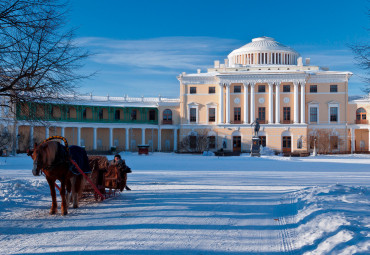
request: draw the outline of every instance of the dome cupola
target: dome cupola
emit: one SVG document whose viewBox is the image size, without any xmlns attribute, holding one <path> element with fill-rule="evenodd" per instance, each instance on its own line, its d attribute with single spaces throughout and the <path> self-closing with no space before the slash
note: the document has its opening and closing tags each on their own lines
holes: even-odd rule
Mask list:
<svg viewBox="0 0 370 255">
<path fill-rule="evenodd" d="M 251 42 L 231 52 L 228 56 L 229 67 L 245 66 L 260 65 L 297 65 L 297 60 L 300 54 L 293 49 L 280 43 L 276 41 L 272 38 L 263 36 L 263 37 L 254 38 Z"/>
</svg>

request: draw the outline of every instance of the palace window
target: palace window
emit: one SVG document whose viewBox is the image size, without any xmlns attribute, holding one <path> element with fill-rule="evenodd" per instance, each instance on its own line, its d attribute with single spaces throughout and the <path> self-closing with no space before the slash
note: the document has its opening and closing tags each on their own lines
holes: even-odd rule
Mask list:
<svg viewBox="0 0 370 255">
<path fill-rule="evenodd" d="M 120 120 L 120 110 L 116 109 L 118 110 L 115 110 L 115 120 Z"/>
<path fill-rule="evenodd" d="M 197 87 L 190 87 L 190 94 L 196 94 L 196 90 L 197 92 L 196 88 Z"/>
<path fill-rule="evenodd" d="M 149 110 L 149 121 L 155 121 L 156 117 L 156 113 L 155 110 Z"/>
<path fill-rule="evenodd" d="M 356 111 L 356 123 L 359 124 L 367 124 L 366 121 L 366 110 L 363 108 L 358 108 Z"/>
<path fill-rule="evenodd" d="M 208 148 L 211 149 L 215 149 L 216 147 L 216 137 L 214 136 L 208 136 Z"/>
<path fill-rule="evenodd" d="M 338 107 L 330 107 L 330 122 L 337 122 L 338 120 Z"/>
<path fill-rule="evenodd" d="M 197 121 L 196 116 L 196 108 L 190 108 L 190 122 L 196 122 Z"/>
<path fill-rule="evenodd" d="M 237 124 L 238 123 L 241 121 L 241 108 L 239 107 L 235 107 L 234 110 L 234 120 Z"/>
<path fill-rule="evenodd" d="M 336 85 L 330 85 L 330 91 L 331 93 L 335 93 L 338 92 L 338 86 Z"/>
<path fill-rule="evenodd" d="M 283 92 L 290 92 L 290 85 L 283 85 Z"/>
<path fill-rule="evenodd" d="M 172 121 L 172 111 L 170 109 L 166 109 L 165 111 L 164 109 L 163 116 L 163 120 L 166 121 Z"/>
<path fill-rule="evenodd" d="M 282 137 L 283 139 L 283 148 L 291 148 L 291 136 L 284 136 Z"/>
<path fill-rule="evenodd" d="M 215 113 L 215 108 L 209 108 L 209 122 L 215 122 L 216 112 Z"/>
<path fill-rule="evenodd" d="M 259 136 L 261 144 L 263 147 L 266 147 L 266 136 Z"/>
<path fill-rule="evenodd" d="M 266 92 L 266 86 L 264 85 L 259 85 L 258 87 L 258 91 L 259 93 L 263 93 Z"/>
<path fill-rule="evenodd" d="M 86 120 L 87 118 L 87 110 L 85 109 L 83 109 L 83 119 Z"/>
<path fill-rule="evenodd" d="M 209 87 L 209 94 L 215 94 L 215 87 Z"/>
<path fill-rule="evenodd" d="M 290 123 L 291 118 L 290 114 L 291 115 L 290 107 L 283 107 L 283 121 L 286 123 Z"/>
<path fill-rule="evenodd" d="M 234 86 L 234 93 L 241 93 L 241 86 L 237 85 L 238 86 Z"/>
<path fill-rule="evenodd" d="M 99 120 L 102 120 L 103 118 L 103 109 L 100 109 L 99 112 Z"/>
<path fill-rule="evenodd" d="M 137 120 L 137 110 L 132 110 L 131 113 L 131 120 Z"/>
<path fill-rule="evenodd" d="M 317 85 L 310 85 L 310 93 L 317 93 Z"/>
<path fill-rule="evenodd" d="M 317 122 L 318 120 L 318 108 L 316 107 L 311 107 L 309 108 L 310 110 L 310 122 Z"/>
<path fill-rule="evenodd" d="M 258 118 L 261 123 L 264 123 L 265 121 L 265 107 L 259 107 L 258 110 Z"/>
</svg>

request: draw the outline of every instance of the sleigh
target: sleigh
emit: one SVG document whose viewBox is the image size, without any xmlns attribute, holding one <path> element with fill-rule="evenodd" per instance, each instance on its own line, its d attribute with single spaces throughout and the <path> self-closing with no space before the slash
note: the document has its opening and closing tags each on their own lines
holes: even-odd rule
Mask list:
<svg viewBox="0 0 370 255">
<path fill-rule="evenodd" d="M 96 200 L 103 200 L 102 195 L 104 198 L 113 197 L 117 195 L 125 188 L 127 180 L 127 173 L 121 174 L 121 170 L 117 166 L 109 165 L 108 157 L 102 156 L 89 156 L 89 165 L 92 172 L 87 176 L 92 182 L 86 182 L 83 191 L 84 198 L 92 194 L 93 194 Z"/>
</svg>

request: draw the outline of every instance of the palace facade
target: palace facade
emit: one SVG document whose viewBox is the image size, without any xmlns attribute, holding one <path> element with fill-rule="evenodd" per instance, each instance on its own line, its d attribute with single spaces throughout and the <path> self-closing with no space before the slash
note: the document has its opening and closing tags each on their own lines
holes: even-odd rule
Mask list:
<svg viewBox="0 0 370 255">
<path fill-rule="evenodd" d="M 223 62 L 214 61 L 214 66 L 203 73 L 199 70 L 192 74 L 183 73 L 177 77 L 180 83 L 180 97 L 176 99 L 160 98 L 146 98 L 79 96 L 67 98 L 65 104 L 25 104 L 16 106 L 16 115 L 10 118 L 15 125 L 13 129 L 17 136 L 17 148 L 24 152 L 34 141 L 39 142 L 52 135 L 61 135 L 66 137 L 70 144 L 85 146 L 87 150 L 104 151 L 114 147 L 118 150 L 136 151 L 139 144 L 150 144 L 150 151 L 184 151 L 182 140 L 190 138 L 189 147 L 195 146 L 197 136 L 207 136 L 207 150 L 217 150 L 249 152 L 253 134 L 252 124 L 257 118 L 261 126 L 259 134 L 263 145 L 279 152 L 303 152 L 312 151 L 315 138 L 324 137 L 328 152 L 340 152 L 369 151 L 370 129 L 367 119 L 367 113 L 370 109 L 370 100 L 366 98 L 348 101 L 348 81 L 352 74 L 351 72 L 330 71 L 326 68 L 311 65 L 309 57 L 303 60 L 298 52 L 268 37 L 258 37 L 242 47 L 231 52 Z M 5 123 L 8 115 L 2 110 L 1 120 Z M 28 119 L 43 119 L 43 122 L 33 122 Z"/>
</svg>

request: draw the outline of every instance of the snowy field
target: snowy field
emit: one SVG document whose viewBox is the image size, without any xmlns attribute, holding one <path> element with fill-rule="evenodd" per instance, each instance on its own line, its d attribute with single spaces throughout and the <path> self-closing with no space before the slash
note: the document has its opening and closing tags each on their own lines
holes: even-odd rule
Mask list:
<svg viewBox="0 0 370 255">
<path fill-rule="evenodd" d="M 302 158 L 286 158 L 275 156 L 252 158 L 248 156 L 234 157 L 217 157 L 156 153 L 149 156 L 139 156 L 135 154 L 122 154 L 133 171 L 129 176 L 128 184 L 132 190 L 123 192 L 120 196 L 100 203 L 83 202 L 79 209 L 70 209 L 67 216 L 48 214 L 51 203 L 49 188 L 44 177 L 34 177 L 31 172 L 32 160 L 24 155 L 11 158 L 0 158 L 0 254 L 370 254 L 370 155 L 325 156 Z"/>
</svg>

